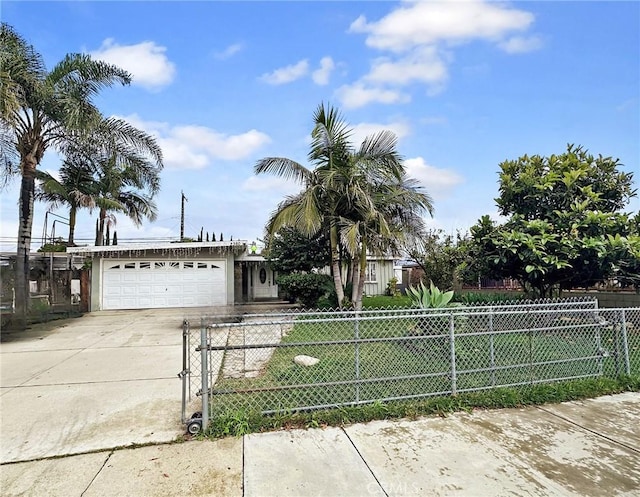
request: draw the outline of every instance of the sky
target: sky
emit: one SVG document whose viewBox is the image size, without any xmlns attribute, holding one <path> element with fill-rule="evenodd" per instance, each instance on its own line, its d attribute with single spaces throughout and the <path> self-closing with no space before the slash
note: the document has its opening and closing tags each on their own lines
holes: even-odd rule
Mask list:
<svg viewBox="0 0 640 497">
<path fill-rule="evenodd" d="M 0 1 L 0 20 L 11 25 L 41 53 L 49 70 L 68 53 L 86 53 L 126 69 L 133 77 L 132 85 L 105 89 L 95 101 L 104 115 L 121 117 L 154 136 L 164 152 L 157 220 L 136 227 L 123 215 L 117 215 L 118 242 L 177 240 L 180 234 L 181 192 L 185 194 L 185 236 L 197 237 L 201 230 L 228 240 L 260 240 L 268 217 L 286 195 L 299 191 L 300 186 L 269 175 L 253 175 L 256 162 L 265 157 L 287 157 L 306 165 L 314 112 L 320 103 L 334 105 L 353 129 L 352 141 L 357 147 L 367 135 L 385 129 L 395 132 L 408 172 L 433 196 L 435 211 L 427 226 L 450 233 L 465 232 L 485 213 L 497 220 L 498 164 L 525 155 L 562 153 L 570 143 L 582 146 L 594 154 L 619 158 L 625 172 L 634 172 L 636 189 L 640 181 L 640 3 L 635 1 L 579 2 L 574 1 L 508 2 L 482 1 L 395 2 L 385 1 L 120 1 Z M 4 251 L 16 250 L 19 184 L 16 179 L 1 191 L 0 248 Z M 52 220 L 56 219 L 55 235 L 67 238 L 66 209 L 53 210 L 44 229 L 48 204 L 36 203 L 33 230 L 33 250 L 41 245 L 43 232 L 52 235 Z M 97 212 L 79 211 L 75 237 L 78 244 L 93 244 Z M 62 158 L 49 149 L 39 167 L 56 175 Z M 628 210 L 640 211 L 640 202 L 636 197 Z"/>
</svg>

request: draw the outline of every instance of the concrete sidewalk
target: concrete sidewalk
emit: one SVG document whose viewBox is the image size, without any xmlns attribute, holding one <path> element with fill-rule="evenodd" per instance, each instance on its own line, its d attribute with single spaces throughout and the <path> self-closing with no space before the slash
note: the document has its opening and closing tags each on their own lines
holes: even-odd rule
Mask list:
<svg viewBox="0 0 640 497">
<path fill-rule="evenodd" d="M 154 496 L 244 496 L 248 497 L 331 496 L 640 496 L 640 393 L 627 393 L 583 401 L 529 408 L 458 413 L 445 418 L 432 417 L 415 420 L 383 421 L 337 428 L 281 431 L 213 441 L 199 441 L 116 450 L 0 466 L 2 496 Z"/>
</svg>

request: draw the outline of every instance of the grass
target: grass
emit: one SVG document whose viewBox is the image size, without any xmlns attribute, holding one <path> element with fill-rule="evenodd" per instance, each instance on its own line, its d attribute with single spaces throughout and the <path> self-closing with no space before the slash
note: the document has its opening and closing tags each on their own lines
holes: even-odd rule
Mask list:
<svg viewBox="0 0 640 497">
<path fill-rule="evenodd" d="M 205 436 L 216 438 L 232 435 L 239 436 L 249 433 L 271 431 L 281 429 L 310 428 L 347 425 L 353 423 L 384 419 L 416 418 L 421 416 L 434 415 L 444 416 L 457 411 L 471 411 L 475 409 L 487 409 L 510 408 L 578 400 L 630 391 L 640 391 L 640 375 L 614 378 L 604 377 L 537 385 L 519 388 L 499 388 L 487 391 L 463 393 L 455 396 L 441 396 L 418 400 L 400 401 L 385 403 L 378 401 L 365 405 L 345 407 L 322 410 L 297 412 L 285 411 L 266 416 L 255 410 L 240 409 L 213 417 Z"/>
<path fill-rule="evenodd" d="M 380 295 L 378 296 L 367 296 L 363 297 L 363 308 L 368 309 L 398 308 L 409 308 L 412 304 L 410 298 L 405 295 L 389 296 Z"/>
<path fill-rule="evenodd" d="M 341 404 L 372 404 L 391 399 L 432 396 L 436 397 L 452 392 L 450 357 L 451 351 L 448 336 L 449 318 L 445 316 L 394 318 L 380 316 L 375 319 L 359 321 L 357 329 L 354 321 L 306 322 L 302 316 L 281 343 L 286 347 L 276 348 L 265 368 L 257 378 L 221 378 L 214 386 L 211 409 L 215 417 L 222 419 L 242 413 L 269 411 L 291 413 L 297 409 L 329 407 Z M 487 329 L 486 315 L 455 317 L 456 388 L 458 392 L 476 389 L 492 390 L 497 386 L 529 385 L 561 379 L 605 375 L 613 377 L 622 371 L 621 364 L 610 357 L 602 360 L 596 356 L 595 326 L 584 323 L 567 326 L 560 332 L 534 332 L 497 334 L 475 333 Z M 293 358 L 301 353 L 321 359 L 318 365 L 308 368 L 295 364 Z M 640 372 L 640 351 L 631 347 L 630 356 L 633 371 Z M 607 349 L 614 350 L 613 330 L 604 328 L 603 343 Z M 494 319 L 493 330 L 509 329 L 508 324 Z M 364 342 L 335 343 L 354 339 L 355 331 Z M 256 351 L 249 349 L 243 352 L 248 355 Z"/>
</svg>

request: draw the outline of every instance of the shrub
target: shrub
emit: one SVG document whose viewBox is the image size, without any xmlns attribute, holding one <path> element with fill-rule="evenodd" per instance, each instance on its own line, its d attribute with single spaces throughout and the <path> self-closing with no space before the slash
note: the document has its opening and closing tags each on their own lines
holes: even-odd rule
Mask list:
<svg viewBox="0 0 640 497">
<path fill-rule="evenodd" d="M 407 290 L 407 294 L 412 300 L 413 305 L 420 308 L 437 308 L 446 307 L 453 297 L 454 293 L 453 291 L 443 292 L 438 289 L 431 281 L 428 289 L 422 281 L 418 287 L 410 286 Z"/>
<path fill-rule="evenodd" d="M 294 273 L 286 275 L 280 275 L 277 279 L 277 284 L 290 301 L 299 301 L 304 307 L 316 307 L 320 298 L 329 292 L 331 286 L 333 281 L 329 275 L 310 273 Z"/>
</svg>

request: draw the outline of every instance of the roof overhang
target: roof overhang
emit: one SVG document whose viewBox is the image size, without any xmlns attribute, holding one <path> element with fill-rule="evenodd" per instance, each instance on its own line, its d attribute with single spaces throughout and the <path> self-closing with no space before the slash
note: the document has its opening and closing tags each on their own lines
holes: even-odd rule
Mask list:
<svg viewBox="0 0 640 497">
<path fill-rule="evenodd" d="M 236 253 L 245 251 L 249 242 L 242 240 L 237 241 L 205 242 L 183 242 L 173 243 L 169 242 L 155 243 L 138 243 L 103 246 L 68 247 L 66 253 L 89 256 L 106 257 L 113 257 L 123 254 L 139 254 L 140 252 L 165 253 L 186 254 L 192 252 L 197 252 L 208 251 L 211 253 L 218 252 L 231 251 Z"/>
</svg>

